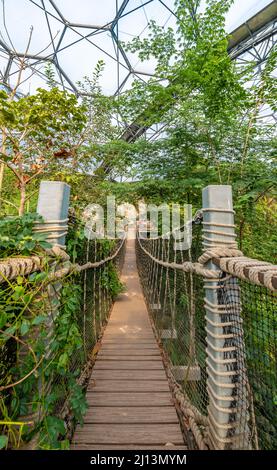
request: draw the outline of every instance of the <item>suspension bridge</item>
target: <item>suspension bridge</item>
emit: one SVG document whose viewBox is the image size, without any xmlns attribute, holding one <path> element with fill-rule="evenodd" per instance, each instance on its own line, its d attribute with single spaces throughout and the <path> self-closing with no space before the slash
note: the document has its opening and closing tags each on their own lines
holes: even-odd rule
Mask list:
<svg viewBox="0 0 277 470">
<path fill-rule="evenodd" d="M 271 449 L 276 447 L 276 354 L 277 350 L 276 319 L 277 265 L 247 257 L 237 248 L 231 186 L 217 185 L 204 188 L 202 196 L 202 206 L 192 221 L 192 234 L 186 231 L 190 243 L 186 247 L 176 239 L 175 231 L 151 238 L 148 229 L 140 230 L 133 223 L 125 237 L 114 240 L 108 251 L 102 240 L 87 240 L 76 262 L 71 262 L 66 252 L 65 238 L 69 225 L 74 232 L 76 220 L 68 219 L 69 187 L 64 182 L 41 182 L 37 211 L 45 218 L 35 226 L 36 231 L 46 233 L 53 246 L 48 252 L 50 271 L 46 274 L 48 282 L 46 291 L 48 300 L 45 307 L 49 313 L 47 328 L 46 358 L 53 356 L 51 345 L 55 337 L 55 326 L 60 318 L 62 280 L 78 273 L 74 282 L 79 284 L 82 295 L 81 306 L 75 306 L 83 347 L 73 351 L 68 366 L 86 396 L 88 406 L 83 421 L 71 417 L 70 386 L 60 373 L 53 371 L 46 392 L 46 397 L 54 387 L 63 387 L 63 393 L 54 406 L 54 414 L 65 423 L 67 435 L 71 442 L 71 449 L 199 449 L 204 450 Z M 18 257 L 0 262 L 1 282 L 11 282 L 19 277 L 45 271 L 45 261 L 38 256 L 23 258 Z M 126 289 L 114 299 L 107 282 L 117 270 Z M 22 422 L 33 426 L 45 410 L 39 409 L 35 415 L 31 411 L 22 417 Z M 26 347 L 20 347 L 18 357 L 26 357 Z M 36 448 L 38 444 L 33 438 L 27 448 Z M 35 388 L 41 389 L 41 384 L 34 382 Z M 29 333 L 21 341 L 24 346 Z"/>
<path fill-rule="evenodd" d="M 73 449 L 126 449 L 130 448 L 151 449 L 153 446 L 186 449 L 164 367 L 160 351 L 153 332 L 140 285 L 136 264 L 134 230 L 131 230 L 131 236 L 127 241 L 127 248 L 121 277 L 125 287 L 125 292 L 119 296 L 112 309 L 111 315 L 103 336 L 99 353 L 89 382 L 87 395 L 89 407 L 82 427 L 78 427 L 74 436 Z"/>
</svg>

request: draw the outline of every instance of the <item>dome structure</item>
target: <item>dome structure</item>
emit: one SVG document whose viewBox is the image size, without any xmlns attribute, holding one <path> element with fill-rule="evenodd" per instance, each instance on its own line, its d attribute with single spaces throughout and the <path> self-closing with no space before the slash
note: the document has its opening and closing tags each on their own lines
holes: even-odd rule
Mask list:
<svg viewBox="0 0 277 470">
<path fill-rule="evenodd" d="M 153 60 L 141 62 L 138 54 L 127 51 L 125 44 L 137 35 L 141 38 L 147 37 L 150 23 L 154 20 L 159 26 L 176 28 L 175 0 L 77 0 L 3 0 L 0 16 L 0 82 L 7 86 L 13 86 L 18 77 L 20 59 L 24 59 L 24 69 L 20 87 L 22 93 L 33 93 L 38 86 L 43 86 L 46 81 L 45 70 L 47 63 L 53 63 L 54 79 L 59 86 L 78 93 L 78 82 L 85 76 L 91 76 L 94 68 L 99 60 L 103 60 L 105 65 L 101 80 L 103 94 L 115 95 L 129 88 L 135 78 L 146 81 L 154 73 L 155 65 Z M 236 30 L 248 18 L 255 14 L 270 3 L 268 0 L 247 0 L 242 7 L 240 0 L 235 0 L 226 18 L 226 27 L 229 32 Z M 241 16 L 237 17 L 237 6 L 239 2 Z"/>
</svg>

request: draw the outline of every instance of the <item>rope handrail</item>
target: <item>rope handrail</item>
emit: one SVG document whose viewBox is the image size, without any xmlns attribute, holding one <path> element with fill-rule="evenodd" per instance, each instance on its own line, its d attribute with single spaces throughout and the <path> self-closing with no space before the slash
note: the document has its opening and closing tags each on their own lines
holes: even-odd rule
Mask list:
<svg viewBox="0 0 277 470">
<path fill-rule="evenodd" d="M 233 247 L 230 248 L 225 246 L 219 247 L 215 247 L 208 249 L 199 257 L 198 262 L 194 262 L 188 261 L 181 264 L 173 262 L 169 262 L 161 260 L 152 255 L 141 243 L 141 239 L 138 235 L 138 243 L 145 254 L 156 263 L 166 268 L 175 269 L 197 274 L 209 279 L 219 279 L 222 272 L 227 273 L 240 279 L 248 281 L 256 285 L 263 286 L 273 291 L 277 291 L 277 266 L 267 262 L 261 261 L 244 256 L 241 251 Z M 220 268 L 221 272 L 214 270 L 205 268 L 204 265 L 211 260 Z"/>
<path fill-rule="evenodd" d="M 123 246 L 126 239 L 126 233 L 125 235 L 122 239 L 120 244 L 116 251 L 111 255 L 102 260 L 95 262 L 88 262 L 82 265 L 70 263 L 71 264 L 67 264 L 58 270 L 50 274 L 49 278 L 47 279 L 51 281 L 59 279 L 71 273 L 79 273 L 86 270 L 91 269 L 95 269 L 111 261 L 115 258 L 117 257 Z"/>
<path fill-rule="evenodd" d="M 15 257 L 0 261 L 0 284 L 7 280 L 12 280 L 21 275 L 21 276 L 30 274 L 36 271 L 40 271 L 44 268 L 45 260 L 43 256 L 32 256 L 28 257 Z M 58 258 L 63 262 L 65 262 L 65 266 L 50 274 L 50 280 L 61 278 L 72 272 L 81 272 L 88 269 L 95 269 L 114 259 L 121 250 L 126 239 L 126 233 L 117 249 L 112 255 L 111 255 L 102 260 L 95 262 L 89 262 L 82 265 L 69 262 L 69 255 L 62 249 L 58 246 L 55 246 L 50 249 L 45 250 L 45 253 L 49 256 Z"/>
<path fill-rule="evenodd" d="M 218 271 L 204 268 L 202 264 L 188 261 L 181 264 L 176 263 L 172 262 L 163 261 L 153 256 L 150 252 L 145 249 L 141 243 L 140 237 L 138 237 L 138 242 L 143 252 L 148 256 L 155 262 L 160 265 L 167 268 L 181 270 L 185 272 L 189 272 L 198 274 L 203 276 L 207 278 L 213 279 L 218 278 Z"/>
</svg>

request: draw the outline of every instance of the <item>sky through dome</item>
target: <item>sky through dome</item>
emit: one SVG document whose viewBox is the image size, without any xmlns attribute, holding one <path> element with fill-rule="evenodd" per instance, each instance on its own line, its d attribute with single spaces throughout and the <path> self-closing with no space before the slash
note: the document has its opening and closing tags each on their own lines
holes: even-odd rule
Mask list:
<svg viewBox="0 0 277 470">
<path fill-rule="evenodd" d="M 176 28 L 176 19 L 174 15 L 174 0 L 77 0 L 4 0 L 5 12 L 1 8 L 0 21 L 0 69 L 2 77 L 8 73 L 11 86 L 16 81 L 18 69 L 17 60 L 12 60 L 9 50 L 13 48 L 19 53 L 24 53 L 31 26 L 34 27 L 29 52 L 28 67 L 24 72 L 25 81 L 19 89 L 24 93 L 33 93 L 37 87 L 44 85 L 45 58 L 53 58 L 58 66 L 55 75 L 55 79 L 69 89 L 76 87 L 76 82 L 86 75 L 91 76 L 98 59 L 104 60 L 105 67 L 101 81 L 102 91 L 108 96 L 129 89 L 135 77 L 145 80 L 154 72 L 155 64 L 153 60 L 141 63 L 137 55 L 126 51 L 122 42 L 127 42 L 135 36 L 146 37 L 149 31 L 149 21 L 154 19 L 160 26 Z M 226 28 L 229 33 L 268 4 L 271 0 L 235 0 L 226 18 Z"/>
</svg>

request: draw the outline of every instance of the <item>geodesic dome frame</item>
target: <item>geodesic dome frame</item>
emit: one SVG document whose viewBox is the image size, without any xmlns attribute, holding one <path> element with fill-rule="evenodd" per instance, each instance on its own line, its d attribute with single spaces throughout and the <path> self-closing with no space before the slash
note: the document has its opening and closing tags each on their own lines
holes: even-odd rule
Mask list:
<svg viewBox="0 0 277 470">
<path fill-rule="evenodd" d="M 0 85 L 10 88 L 16 80 L 20 62 L 24 61 L 24 71 L 23 84 L 18 90 L 24 94 L 31 92 L 46 81 L 45 68 L 47 63 L 53 64 L 56 85 L 80 95 L 77 83 L 85 75 L 90 75 L 99 59 L 107 60 L 104 75 L 101 79 L 103 92 L 109 95 L 117 95 L 128 89 L 136 78 L 145 81 L 154 74 L 155 64 L 153 60 L 142 63 L 137 55 L 126 50 L 124 43 L 136 36 L 142 38 L 148 35 L 150 21 L 154 19 L 160 26 L 176 28 L 176 14 L 174 10 L 174 0 L 101 0 L 101 8 L 99 8 L 99 0 L 79 0 L 77 9 L 75 0 L 20 0 L 20 5 L 18 0 L 3 1 L 0 43 Z M 233 31 L 229 43 L 229 55 L 241 64 L 255 61 L 257 67 L 257 76 L 261 72 L 263 65 L 276 41 L 277 18 L 277 4 L 275 0 Z M 131 122 L 122 135 L 124 139 L 131 142 L 148 130 Z M 23 31 L 27 29 L 31 18 L 35 25 L 30 43 L 25 49 L 29 40 L 27 35 L 23 38 Z M 158 135 L 162 127 L 158 124 L 151 129 L 151 137 Z M 276 117 L 269 109 L 269 118 Z M 12 28 L 20 22 L 15 32 Z"/>
</svg>

